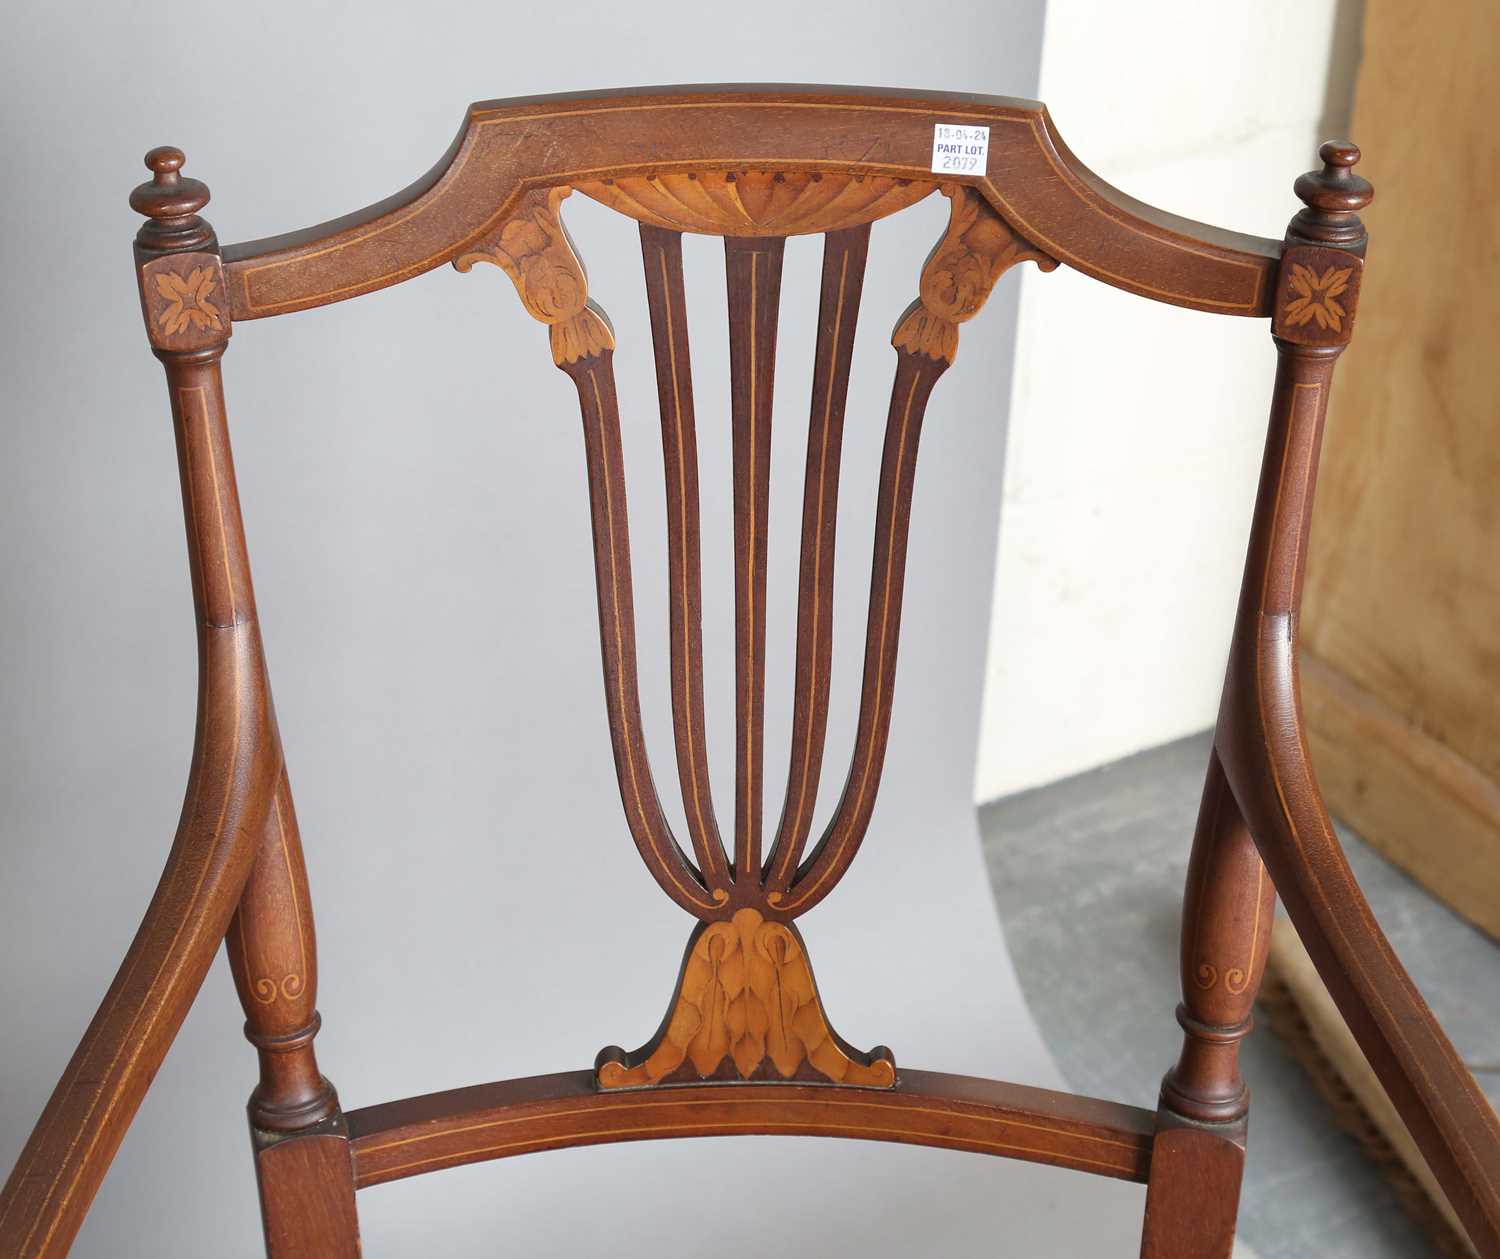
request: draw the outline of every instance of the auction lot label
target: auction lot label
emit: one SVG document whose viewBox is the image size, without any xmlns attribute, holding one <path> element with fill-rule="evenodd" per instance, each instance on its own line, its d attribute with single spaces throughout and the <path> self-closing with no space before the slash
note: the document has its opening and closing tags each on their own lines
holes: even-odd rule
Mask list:
<svg viewBox="0 0 1500 1259">
<path fill-rule="evenodd" d="M 989 130 L 988 126 L 968 126 L 937 124 L 934 129 L 931 171 L 942 174 L 983 174 L 987 168 Z"/>
</svg>

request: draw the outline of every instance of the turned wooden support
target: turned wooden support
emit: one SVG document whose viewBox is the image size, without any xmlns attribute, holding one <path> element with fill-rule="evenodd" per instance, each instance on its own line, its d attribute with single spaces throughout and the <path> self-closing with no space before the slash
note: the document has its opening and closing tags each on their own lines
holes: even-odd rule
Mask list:
<svg viewBox="0 0 1500 1259">
<path fill-rule="evenodd" d="M 1238 1069 L 1238 1044 L 1250 1030 L 1252 1009 L 1261 981 L 1270 940 L 1276 893 L 1214 754 L 1211 759 L 1187 875 L 1180 957 L 1183 1000 L 1177 1009 L 1184 1036 L 1180 1059 L 1163 1080 L 1160 1104 L 1173 1116 L 1202 1123 L 1223 1124 L 1243 1119 L 1248 1109 L 1248 1093 Z"/>
<path fill-rule="evenodd" d="M 245 1034 L 259 1054 L 261 1078 L 248 1107 L 253 1127 L 270 1132 L 293 1132 L 319 1123 L 336 1113 L 338 1104 L 333 1088 L 319 1072 L 312 1043 L 321 1024 L 316 1010 L 317 962 L 308 884 L 289 784 L 283 770 L 254 868 L 226 940 L 236 986 L 246 1015 Z"/>
<path fill-rule="evenodd" d="M 1277 738 L 1298 746 L 1295 694 L 1291 673 L 1262 667 L 1274 658 L 1292 661 L 1317 461 L 1333 368 L 1351 334 L 1366 238 L 1357 213 L 1373 196 L 1370 185 L 1351 171 L 1360 154 L 1350 143 L 1330 142 L 1320 147 L 1323 169 L 1300 176 L 1293 187 L 1305 206 L 1290 222 L 1277 275 L 1272 331 L 1279 359 L 1261 476 L 1224 696 L 1189 868 L 1182 935 L 1182 1055 L 1163 1080 L 1141 1251 L 1143 1259 L 1227 1259 L 1233 1245 L 1250 1096 L 1238 1068 L 1238 1044 L 1248 1032 L 1269 944 L 1276 891 L 1261 854 L 1276 828 L 1262 810 L 1265 782 L 1281 791 L 1263 733 L 1274 726 Z M 1274 672 L 1279 692 L 1271 696 L 1264 680 Z M 1278 702 L 1279 724 L 1268 715 L 1268 699 Z M 1253 839 L 1247 818 L 1264 833 Z"/>
<path fill-rule="evenodd" d="M 1216 744 L 1224 769 L 1296 929 L 1327 988 L 1482 1255 L 1500 1255 L 1500 1124 L 1381 933 L 1352 874 L 1319 793 L 1304 739 L 1297 679 L 1297 625 L 1319 444 L 1335 362 L 1350 336 L 1360 284 L 1366 236 L 1356 214 L 1373 196 L 1369 185 L 1351 174 L 1357 151 L 1350 145 L 1324 145 L 1324 169 L 1299 179 L 1296 189 L 1308 206 L 1291 221 L 1283 257 L 1273 321 L 1279 360 L 1265 460 Z"/>
<path fill-rule="evenodd" d="M 202 626 L 213 629 L 255 622 L 255 604 L 232 459 L 219 363 L 231 333 L 217 240 L 210 225 L 197 214 L 210 201 L 207 186 L 180 173 L 185 157 L 178 148 L 154 148 L 144 159 L 154 178 L 133 191 L 130 204 L 148 219 L 138 232 L 136 248 L 144 316 L 154 351 L 165 366 L 176 424 L 195 596 Z M 246 1035 L 260 1053 L 262 1079 L 250 1103 L 253 1124 L 272 1131 L 291 1131 L 327 1119 L 338 1106 L 332 1089 L 319 1075 L 311 1044 L 317 1031 L 315 946 L 306 875 L 285 767 L 281 768 L 253 867 L 227 938 L 231 967 L 247 1018 Z M 256 670 L 265 672 L 257 644 Z"/>
<path fill-rule="evenodd" d="M 320 1022 L 316 1009 L 316 953 L 312 913 L 300 838 L 274 717 L 267 702 L 267 730 L 279 768 L 260 830 L 253 863 L 225 938 L 232 972 L 246 1017 L 245 1033 L 259 1055 L 260 1079 L 248 1104 L 269 1254 L 284 1255 L 357 1255 L 351 1160 L 335 1091 L 318 1069 L 313 1044 Z M 152 150 L 144 159 L 154 178 L 131 193 L 131 206 L 148 217 L 136 239 L 136 258 L 148 338 L 166 371 L 176 429 L 194 593 L 201 634 L 249 629 L 252 648 L 247 664 L 266 687 L 249 563 L 236 486 L 219 363 L 232 331 L 217 240 L 211 226 L 197 214 L 210 200 L 206 185 L 182 175 L 183 153 L 167 146 Z M 311 1172 L 319 1173 L 313 1187 L 296 1183 Z"/>
</svg>

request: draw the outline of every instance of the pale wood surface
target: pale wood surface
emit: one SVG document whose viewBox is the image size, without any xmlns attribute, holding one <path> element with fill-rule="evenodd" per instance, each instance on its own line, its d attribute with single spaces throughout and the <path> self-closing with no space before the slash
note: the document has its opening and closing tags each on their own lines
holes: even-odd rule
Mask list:
<svg viewBox="0 0 1500 1259">
<path fill-rule="evenodd" d="M 1278 921 L 1270 943 L 1270 972 L 1290 990 L 1317 1050 L 1329 1061 L 1358 1104 L 1404 1164 L 1469 1254 L 1478 1255 L 1467 1239 L 1458 1218 L 1334 1004 L 1289 921 Z"/>
<path fill-rule="evenodd" d="M 1301 670 L 1302 701 L 1320 784 L 1339 817 L 1440 898 L 1490 934 L 1500 939 L 1500 784 L 1419 724 L 1424 714 L 1405 712 L 1317 657 L 1304 657 Z"/>
<path fill-rule="evenodd" d="M 1360 327 L 1329 420 L 1307 581 L 1303 634 L 1306 650 L 1333 668 L 1303 676 L 1312 749 L 1331 807 L 1386 853 L 1491 934 L 1500 935 L 1500 507 L 1500 430 L 1494 401 L 1500 386 L 1500 249 L 1491 228 L 1500 164 L 1492 130 L 1500 111 L 1500 85 L 1490 64 L 1500 40 L 1500 7 L 1487 0 L 1462 0 L 1446 7 L 1440 25 L 1394 0 L 1370 0 L 1354 130 L 1370 157 L 1363 168 L 1380 192 L 1367 214 L 1372 246 Z"/>
</svg>

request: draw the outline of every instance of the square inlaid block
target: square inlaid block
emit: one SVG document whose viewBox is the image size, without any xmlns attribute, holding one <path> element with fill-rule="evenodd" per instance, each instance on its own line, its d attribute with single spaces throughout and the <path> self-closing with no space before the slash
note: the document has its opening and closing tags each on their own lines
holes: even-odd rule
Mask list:
<svg viewBox="0 0 1500 1259">
<path fill-rule="evenodd" d="M 139 269 L 142 307 L 150 343 L 159 350 L 188 351 L 223 344 L 232 332 L 221 261 L 217 253 L 187 252 L 156 257 Z"/>
</svg>

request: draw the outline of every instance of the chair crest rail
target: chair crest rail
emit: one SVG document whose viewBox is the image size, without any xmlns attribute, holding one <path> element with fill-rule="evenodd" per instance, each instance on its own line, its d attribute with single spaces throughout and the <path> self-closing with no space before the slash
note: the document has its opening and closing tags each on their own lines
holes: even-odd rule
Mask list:
<svg viewBox="0 0 1500 1259">
<path fill-rule="evenodd" d="M 1018 99 L 856 88 L 733 86 L 646 89 L 486 102 L 471 106 L 454 144 L 434 168 L 406 190 L 350 216 L 289 234 L 227 247 L 223 250 L 231 314 L 240 321 L 336 302 L 408 279 L 458 258 L 505 220 L 532 190 L 567 183 L 615 204 L 628 197 L 646 204 L 658 226 L 724 232 L 724 226 L 695 227 L 695 218 L 720 212 L 710 200 L 689 201 L 678 195 L 689 174 L 778 173 L 794 187 L 812 185 L 778 223 L 756 223 L 753 210 L 745 216 L 751 230 L 782 234 L 819 230 L 815 175 L 855 173 L 888 200 L 917 195 L 919 183 L 932 184 L 933 126 L 953 122 L 990 128 L 988 169 L 955 181 L 973 187 L 1015 230 L 1059 261 L 1122 289 L 1165 302 L 1222 314 L 1269 316 L 1281 242 L 1228 232 L 1150 208 L 1118 192 L 1083 166 L 1062 143 L 1043 105 Z"/>
</svg>

